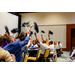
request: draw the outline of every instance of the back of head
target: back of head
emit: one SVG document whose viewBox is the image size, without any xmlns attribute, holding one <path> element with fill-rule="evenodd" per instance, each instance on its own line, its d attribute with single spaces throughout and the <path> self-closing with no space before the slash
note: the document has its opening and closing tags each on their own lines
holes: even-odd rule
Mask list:
<svg viewBox="0 0 75 75">
<path fill-rule="evenodd" d="M 13 38 L 12 36 L 8 36 L 6 39 L 8 44 L 9 43 L 12 42 Z"/>
<path fill-rule="evenodd" d="M 3 38 L 1 34 L 0 35 L 0 46 L 2 46 L 3 42 Z"/>
<path fill-rule="evenodd" d="M 57 41 L 54 41 L 54 45 L 57 45 Z"/>
<path fill-rule="evenodd" d="M 49 45 L 53 44 L 53 41 L 51 41 L 50 40 Z"/>
<path fill-rule="evenodd" d="M 20 38 L 25 36 L 25 33 L 24 32 L 20 32 L 19 37 Z"/>
<path fill-rule="evenodd" d="M 42 43 L 46 43 L 46 40 L 43 40 Z"/>
<path fill-rule="evenodd" d="M 19 37 L 20 41 L 23 41 L 25 38 L 26 37 L 24 32 L 20 32 Z"/>
</svg>

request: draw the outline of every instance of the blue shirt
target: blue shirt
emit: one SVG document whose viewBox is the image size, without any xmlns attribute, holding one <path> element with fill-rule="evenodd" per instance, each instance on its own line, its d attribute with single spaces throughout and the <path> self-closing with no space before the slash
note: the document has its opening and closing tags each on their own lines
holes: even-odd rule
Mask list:
<svg viewBox="0 0 75 75">
<path fill-rule="evenodd" d="M 18 62 L 22 62 L 22 55 L 21 48 L 28 43 L 28 42 L 30 38 L 31 37 L 27 36 L 24 41 L 20 42 L 19 41 L 19 40 L 16 41 L 12 43 L 7 44 L 5 47 L 2 48 L 5 50 L 7 50 L 11 53 L 9 54 L 14 54 L 16 57 L 16 61 Z"/>
</svg>

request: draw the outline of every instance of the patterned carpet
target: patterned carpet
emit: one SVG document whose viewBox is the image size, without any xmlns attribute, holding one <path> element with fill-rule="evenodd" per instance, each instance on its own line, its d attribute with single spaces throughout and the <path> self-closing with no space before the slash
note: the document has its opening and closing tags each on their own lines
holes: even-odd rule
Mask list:
<svg viewBox="0 0 75 75">
<path fill-rule="evenodd" d="M 57 57 L 57 62 L 72 62 L 72 60 L 70 58 L 70 54 L 69 56 L 70 52 L 63 51 L 63 54 L 59 57 Z"/>
</svg>

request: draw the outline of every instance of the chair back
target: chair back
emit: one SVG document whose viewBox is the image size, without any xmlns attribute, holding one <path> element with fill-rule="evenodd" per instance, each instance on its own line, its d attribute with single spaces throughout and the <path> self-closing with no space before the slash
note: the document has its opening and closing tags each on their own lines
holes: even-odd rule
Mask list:
<svg viewBox="0 0 75 75">
<path fill-rule="evenodd" d="M 40 48 L 37 52 L 36 58 L 38 59 L 40 56 L 41 51 Z"/>
<path fill-rule="evenodd" d="M 22 61 L 23 63 L 24 59 L 24 52 L 22 52 L 22 57 L 23 55 Z"/>
<path fill-rule="evenodd" d="M 47 58 L 49 56 L 50 50 L 51 49 L 46 49 L 44 54 L 44 58 Z"/>
<path fill-rule="evenodd" d="M 26 54 L 24 58 L 24 62 L 27 62 L 28 58 L 28 54 Z"/>
</svg>

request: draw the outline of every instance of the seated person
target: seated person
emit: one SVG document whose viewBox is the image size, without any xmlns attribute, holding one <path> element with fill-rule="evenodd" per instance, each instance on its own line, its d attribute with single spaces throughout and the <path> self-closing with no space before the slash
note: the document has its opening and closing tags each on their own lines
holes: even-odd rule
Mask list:
<svg viewBox="0 0 75 75">
<path fill-rule="evenodd" d="M 19 40 L 15 41 L 14 42 L 14 38 L 12 36 L 8 36 L 7 38 L 7 42 L 8 44 L 4 47 L 2 48 L 9 51 L 11 53 L 9 54 L 14 54 L 16 56 L 16 60 L 17 62 L 21 62 L 22 60 L 22 55 L 21 48 L 28 43 L 29 39 L 30 39 L 29 34 L 30 36 L 30 31 L 27 31 L 27 36 L 24 40 L 20 42 Z"/>
<path fill-rule="evenodd" d="M 54 41 L 54 48 L 56 48 L 58 44 L 57 41 Z"/>
<path fill-rule="evenodd" d="M 50 40 L 49 45 L 51 51 L 49 55 L 49 56 L 53 56 L 54 50 L 54 45 L 52 40 L 51 42 Z"/>
<path fill-rule="evenodd" d="M 5 32 L 5 34 L 3 36 L 3 41 L 2 48 L 7 45 L 6 38 L 6 37 L 10 35 L 10 33 L 9 32 Z"/>
<path fill-rule="evenodd" d="M 75 49 L 74 49 L 70 57 L 73 63 L 74 61 L 75 63 Z"/>
<path fill-rule="evenodd" d="M 7 51 L 1 48 L 3 47 L 1 47 L 3 42 L 3 38 L 0 34 L 0 61 L 2 61 L 2 60 L 6 62 L 15 62 L 16 60 L 15 61 L 15 56 L 12 54 L 11 54 Z"/>
<path fill-rule="evenodd" d="M 39 49 L 40 47 L 40 45 L 38 41 L 36 39 L 36 43 L 38 46 Z"/>
<path fill-rule="evenodd" d="M 49 49 L 49 47 L 46 43 L 46 40 L 43 40 L 41 43 L 39 40 L 35 32 L 34 34 L 35 36 L 37 41 L 39 42 L 41 50 L 41 54 L 39 60 L 40 62 L 42 59 L 43 54 L 44 56 L 45 50 L 45 49 Z"/>
<path fill-rule="evenodd" d="M 33 38 L 30 36 L 30 39 L 27 45 L 23 46 L 21 49 L 22 52 L 24 52 L 24 54 L 28 53 L 28 49 L 31 43 L 32 43 L 31 39 Z"/>
<path fill-rule="evenodd" d="M 23 41 L 24 40 L 26 36 L 24 32 L 20 32 L 19 36 L 18 37 L 20 41 Z"/>
<path fill-rule="evenodd" d="M 62 45 L 60 42 L 60 41 L 58 41 L 58 44 L 56 48 L 57 54 L 63 54 L 62 50 L 61 52 L 60 49 L 61 51 Z M 59 52 L 60 50 L 60 53 Z"/>
<path fill-rule="evenodd" d="M 36 40 L 33 40 L 33 43 L 32 43 L 30 48 L 38 48 L 38 45 L 36 44 Z"/>
<path fill-rule="evenodd" d="M 47 45 L 49 46 L 49 43 L 46 41 L 48 40 L 43 38 L 43 34 L 41 34 L 42 41 L 45 40 Z"/>
</svg>

